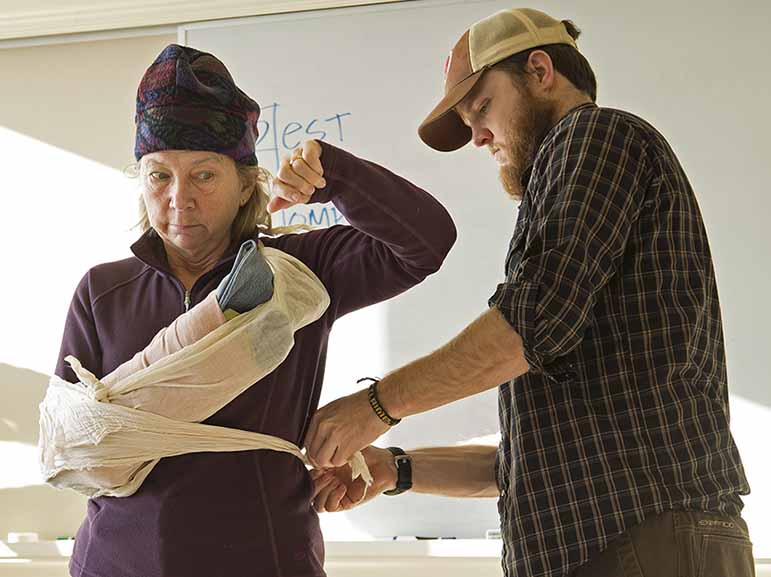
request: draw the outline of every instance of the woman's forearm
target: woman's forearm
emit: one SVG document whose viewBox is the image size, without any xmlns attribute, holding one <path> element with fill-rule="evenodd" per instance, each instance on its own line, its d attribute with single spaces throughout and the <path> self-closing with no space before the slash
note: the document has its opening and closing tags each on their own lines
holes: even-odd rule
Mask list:
<svg viewBox="0 0 771 577">
<path fill-rule="evenodd" d="M 224 315 L 213 291 L 208 297 L 191 309 L 178 317 L 167 327 L 161 329 L 147 346 L 103 378 L 102 380 L 108 387 L 135 373 L 197 341 L 226 322 Z"/>
</svg>

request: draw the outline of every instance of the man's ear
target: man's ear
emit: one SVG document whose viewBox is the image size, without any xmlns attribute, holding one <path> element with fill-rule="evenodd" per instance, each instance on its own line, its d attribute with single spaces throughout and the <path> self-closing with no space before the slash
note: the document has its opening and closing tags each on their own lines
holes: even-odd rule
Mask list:
<svg viewBox="0 0 771 577">
<path fill-rule="evenodd" d="M 554 68 L 553 63 L 549 54 L 542 50 L 533 50 L 529 55 L 526 68 L 528 72 L 532 75 L 532 80 L 540 91 L 547 92 L 553 88 L 556 80 L 556 71 Z"/>
</svg>

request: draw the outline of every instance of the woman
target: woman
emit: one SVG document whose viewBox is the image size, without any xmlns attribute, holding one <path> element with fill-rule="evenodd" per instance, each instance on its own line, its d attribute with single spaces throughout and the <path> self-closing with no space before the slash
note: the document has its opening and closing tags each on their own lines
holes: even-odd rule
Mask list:
<svg viewBox="0 0 771 577">
<path fill-rule="evenodd" d="M 63 360 L 70 354 L 100 378 L 144 348 L 158 331 L 215 290 L 231 268 L 240 243 L 251 238 L 299 259 L 323 282 L 331 301 L 322 318 L 295 333 L 295 346 L 281 365 L 209 418 L 204 423 L 273 435 L 301 446 L 307 424 L 318 405 L 329 333 L 334 321 L 342 315 L 399 294 L 437 270 L 455 240 L 455 229 L 447 212 L 427 193 L 384 169 L 324 143 L 304 142 L 301 153 L 282 163 L 273 186 L 272 210 L 306 202 L 333 202 L 351 225 L 271 238 L 267 202 L 254 155 L 259 106 L 236 87 L 226 68 L 213 55 L 171 44 L 145 73 L 138 90 L 136 155 L 140 170 L 144 235 L 131 247 L 135 257 L 93 267 L 79 283 L 68 314 L 56 375 L 71 382 L 77 379 Z M 313 487 L 303 463 L 291 455 L 267 451 L 186 454 L 161 460 L 133 495 L 123 498 L 102 497 L 89 500 L 87 517 L 77 535 L 70 571 L 74 577 L 150 577 L 235 575 L 312 577 L 323 576 L 323 539 L 310 500 Z"/>
</svg>

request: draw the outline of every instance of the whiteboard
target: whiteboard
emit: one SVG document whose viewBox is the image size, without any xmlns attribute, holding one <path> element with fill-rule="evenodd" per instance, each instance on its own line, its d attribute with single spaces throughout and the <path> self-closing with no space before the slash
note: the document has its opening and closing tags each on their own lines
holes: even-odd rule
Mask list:
<svg viewBox="0 0 771 577">
<path fill-rule="evenodd" d="M 263 106 L 262 135 L 257 146 L 260 164 L 275 172 L 280 158 L 305 138 L 320 138 L 390 168 L 431 192 L 449 209 L 459 229 L 459 239 L 441 271 L 400 297 L 342 319 L 333 330 L 322 403 L 358 389 L 356 378 L 382 374 L 439 347 L 486 309 L 486 301 L 502 278 L 505 253 L 516 218 L 516 208 L 501 191 L 493 159 L 470 146 L 452 154 L 436 153 L 421 143 L 415 133 L 419 123 L 441 95 L 443 63 L 451 47 L 472 22 L 511 5 L 506 1 L 435 1 L 427 0 L 185 25 L 180 28 L 180 42 L 213 53 L 226 63 L 239 85 Z M 753 533 L 756 556 L 771 556 L 771 476 L 767 470 L 763 440 L 770 432 L 771 385 L 764 356 L 771 347 L 769 310 L 756 305 L 771 292 L 770 244 L 765 225 L 771 210 L 768 191 L 771 123 L 761 112 L 771 100 L 771 84 L 766 73 L 766 28 L 771 19 L 771 2 L 740 2 L 731 12 L 715 0 L 700 2 L 696 12 L 690 3 L 653 0 L 644 4 L 593 0 L 577 2 L 538 1 L 531 5 L 561 18 L 571 18 L 586 32 L 579 42 L 599 78 L 599 103 L 640 114 L 664 133 L 677 152 L 698 195 L 712 244 L 724 314 L 732 397 L 733 429 L 754 491 L 744 512 Z M 455 500 L 409 494 L 395 498 L 382 498 L 342 516 L 323 515 L 326 538 L 344 535 L 478 537 L 499 524 L 494 500 Z M 404 421 L 377 444 L 411 447 L 460 443 L 498 433 L 496 391 L 492 391 Z M 306 223 L 323 226 L 343 221 L 330 205 L 279 213 L 275 224 Z"/>
</svg>

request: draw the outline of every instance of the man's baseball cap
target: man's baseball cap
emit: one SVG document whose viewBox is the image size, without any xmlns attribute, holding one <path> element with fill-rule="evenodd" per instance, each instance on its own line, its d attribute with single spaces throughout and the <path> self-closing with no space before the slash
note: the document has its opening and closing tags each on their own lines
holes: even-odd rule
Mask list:
<svg viewBox="0 0 771 577">
<path fill-rule="evenodd" d="M 418 132 L 421 139 L 430 147 L 440 151 L 451 151 L 460 148 L 471 140 L 471 131 L 461 120 L 454 108 L 473 88 L 488 68 L 512 55 L 540 46 L 555 44 L 566 44 L 577 48 L 576 42 L 568 32 L 564 23 L 536 10 L 524 8 L 501 11 L 475 23 L 462 35 L 445 62 L 445 78 L 444 97 L 420 125 Z"/>
</svg>

